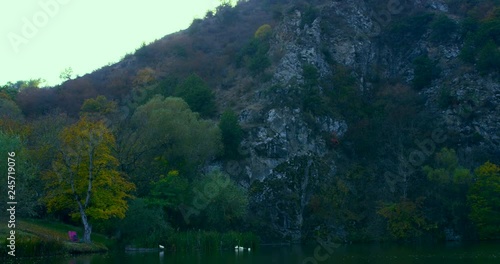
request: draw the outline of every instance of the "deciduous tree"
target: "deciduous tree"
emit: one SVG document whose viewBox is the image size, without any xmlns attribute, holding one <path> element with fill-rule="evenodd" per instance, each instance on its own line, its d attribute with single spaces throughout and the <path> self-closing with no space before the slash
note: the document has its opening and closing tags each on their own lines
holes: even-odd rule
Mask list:
<svg viewBox="0 0 500 264">
<path fill-rule="evenodd" d="M 468 202 L 471 207 L 470 219 L 473 221 L 479 233 L 480 239 L 496 239 L 500 238 L 500 168 L 499 166 L 490 162 L 487 162 L 475 170 L 476 181 L 472 186 L 468 195 Z"/>
<path fill-rule="evenodd" d="M 244 189 L 243 189 L 230 180 L 229 175 L 217 170 L 215 170 L 205 176 L 195 184 L 194 191 L 200 195 L 199 199 L 205 199 L 201 202 L 206 204 L 206 207 L 200 208 L 195 208 L 203 212 L 200 215 L 201 219 L 206 220 L 209 228 L 214 228 L 221 231 L 233 228 L 237 228 L 239 223 L 241 223 L 247 212 L 248 200 L 248 196 Z"/>
<path fill-rule="evenodd" d="M 0 162 L 0 170 L 5 174 L 5 184 L 0 185 L 0 190 L 7 198 L 7 194 L 11 195 L 12 194 L 16 202 L 23 206 L 16 206 L 16 215 L 24 217 L 33 217 L 37 215 L 40 204 L 38 200 L 39 187 L 39 180 L 36 176 L 37 169 L 25 147 L 25 142 L 20 136 L 12 133 L 6 133 L 0 130 L 0 153 L 5 156 L 4 162 Z M 0 206 L 0 210 L 6 212 L 7 203 L 2 203 Z M 7 161 L 7 154 L 10 159 Z"/>
<path fill-rule="evenodd" d="M 466 195 L 470 185 L 472 177 L 469 170 L 460 166 L 455 150 L 446 148 L 442 148 L 435 156 L 431 166 L 424 166 L 423 170 L 431 184 L 426 189 L 428 193 L 428 200 L 427 204 L 434 213 L 429 216 L 443 228 L 452 229 L 461 234 L 465 233 L 469 224 L 467 220 L 468 209 L 466 205 Z"/>
<path fill-rule="evenodd" d="M 68 67 L 63 70 L 62 71 L 59 76 L 59 77 L 62 81 L 66 81 L 71 79 L 73 74 L 73 69 L 70 67 Z"/>
<path fill-rule="evenodd" d="M 140 195 L 149 193 L 150 182 L 158 180 L 161 174 L 165 175 L 172 170 L 177 170 L 188 178 L 193 176 L 199 166 L 219 154 L 222 148 L 220 131 L 215 123 L 200 118 L 198 114 L 191 111 L 185 101 L 180 98 L 169 97 L 165 99 L 160 96 L 156 96 L 144 105 L 138 107 L 131 119 L 132 125 L 131 129 L 135 130 L 135 134 L 130 137 L 133 148 L 128 156 L 122 159 L 137 159 L 134 172 L 136 178 L 134 179 L 138 185 L 138 191 Z"/>
<path fill-rule="evenodd" d="M 423 231 L 432 229 L 434 226 L 428 222 L 422 211 L 423 198 L 418 198 L 415 202 L 408 200 L 402 200 L 397 203 L 386 204 L 376 212 L 386 218 L 388 231 L 397 239 L 405 239 L 419 237 Z"/>
<path fill-rule="evenodd" d="M 70 210 L 70 215 L 74 218 L 80 217 L 84 226 L 83 242 L 91 243 L 91 220 L 106 219 L 113 217 L 123 218 L 127 209 L 127 199 L 131 197 L 130 192 L 135 188 L 133 184 L 129 183 L 117 169 L 118 162 L 111 152 L 111 148 L 114 143 L 114 138 L 102 122 L 90 122 L 83 117 L 79 122 L 63 130 L 60 137 L 61 143 L 61 149 L 59 155 L 53 164 L 53 170 L 47 173 L 46 181 L 47 195 L 45 199 L 49 211 L 53 211 L 65 209 Z"/>
</svg>

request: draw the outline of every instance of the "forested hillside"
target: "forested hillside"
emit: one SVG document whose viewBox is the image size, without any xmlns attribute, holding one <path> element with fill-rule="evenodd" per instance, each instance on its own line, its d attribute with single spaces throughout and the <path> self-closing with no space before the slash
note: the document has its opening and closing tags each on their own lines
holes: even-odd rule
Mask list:
<svg viewBox="0 0 500 264">
<path fill-rule="evenodd" d="M 194 230 L 213 231 L 206 236 L 226 235 L 228 239 L 254 240 L 252 233 L 265 242 L 305 242 L 317 238 L 343 242 L 405 240 L 403 241 L 500 239 L 500 3 L 496 0 L 427 0 L 415 1 L 354 0 L 350 1 L 248 0 L 232 5 L 224 3 L 201 19 L 195 19 L 189 28 L 140 47 L 117 63 L 103 67 L 90 74 L 69 80 L 56 87 L 40 88 L 37 80 L 9 83 L 0 88 L 0 154 L 15 152 L 18 217 L 44 218 L 83 225 L 86 231 L 97 230 L 126 244 L 154 246 L 160 242 L 171 246 Z M 7 172 L 7 163 L 1 163 L 0 171 Z"/>
</svg>

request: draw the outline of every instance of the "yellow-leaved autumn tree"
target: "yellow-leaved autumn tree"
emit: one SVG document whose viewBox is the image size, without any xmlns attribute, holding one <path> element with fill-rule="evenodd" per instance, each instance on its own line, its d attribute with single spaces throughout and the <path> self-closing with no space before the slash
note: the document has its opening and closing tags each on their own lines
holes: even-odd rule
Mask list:
<svg viewBox="0 0 500 264">
<path fill-rule="evenodd" d="M 101 121 L 97 122 L 91 122 L 83 117 L 78 123 L 64 129 L 60 136 L 61 144 L 60 152 L 53 164 L 53 169 L 45 176 L 47 193 L 45 199 L 49 212 L 66 209 L 70 211 L 70 216 L 75 219 L 81 218 L 84 228 L 83 242 L 91 243 L 91 236 L 92 228 L 90 220 L 107 219 L 114 217 L 123 218 L 128 208 L 127 199 L 131 197 L 130 192 L 135 189 L 134 185 L 126 180 L 117 169 L 118 163 L 117 159 L 112 155 L 111 148 L 115 143 L 114 137 Z"/>
</svg>

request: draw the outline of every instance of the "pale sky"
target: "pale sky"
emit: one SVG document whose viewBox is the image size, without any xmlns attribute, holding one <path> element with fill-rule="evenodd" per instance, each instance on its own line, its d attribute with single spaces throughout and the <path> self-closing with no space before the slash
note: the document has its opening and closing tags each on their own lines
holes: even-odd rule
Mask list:
<svg viewBox="0 0 500 264">
<path fill-rule="evenodd" d="M 110 63 L 117 62 L 127 54 L 135 51 L 143 42 L 147 44 L 168 34 L 187 28 L 194 18 L 203 18 L 208 10 L 213 10 L 220 4 L 220 0 L 99 0 L 1 0 L 0 5 L 0 86 L 10 81 L 26 80 L 40 78 L 47 80 L 46 85 L 54 85 L 60 83 L 59 75 L 65 68 L 72 67 L 74 75 L 83 75 Z"/>
</svg>

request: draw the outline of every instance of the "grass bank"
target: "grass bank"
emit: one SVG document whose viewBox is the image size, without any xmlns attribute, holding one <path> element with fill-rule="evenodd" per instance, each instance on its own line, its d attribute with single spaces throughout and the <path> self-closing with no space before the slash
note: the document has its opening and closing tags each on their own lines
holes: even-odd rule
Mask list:
<svg viewBox="0 0 500 264">
<path fill-rule="evenodd" d="M 34 257 L 58 255 L 71 254 L 76 254 L 104 252 L 113 247 L 115 243 L 111 240 L 102 235 L 93 233 L 92 238 L 93 243 L 90 244 L 70 242 L 68 236 L 68 231 L 73 230 L 77 232 L 79 237 L 83 236 L 83 228 L 56 222 L 44 220 L 28 219 L 29 220 L 21 220 L 16 222 L 15 235 L 15 253 L 16 257 Z M 10 250 L 7 246 L 10 229 L 7 228 L 7 225 L 1 225 L 0 228 L 0 251 L 2 256 L 6 256 Z"/>
</svg>

